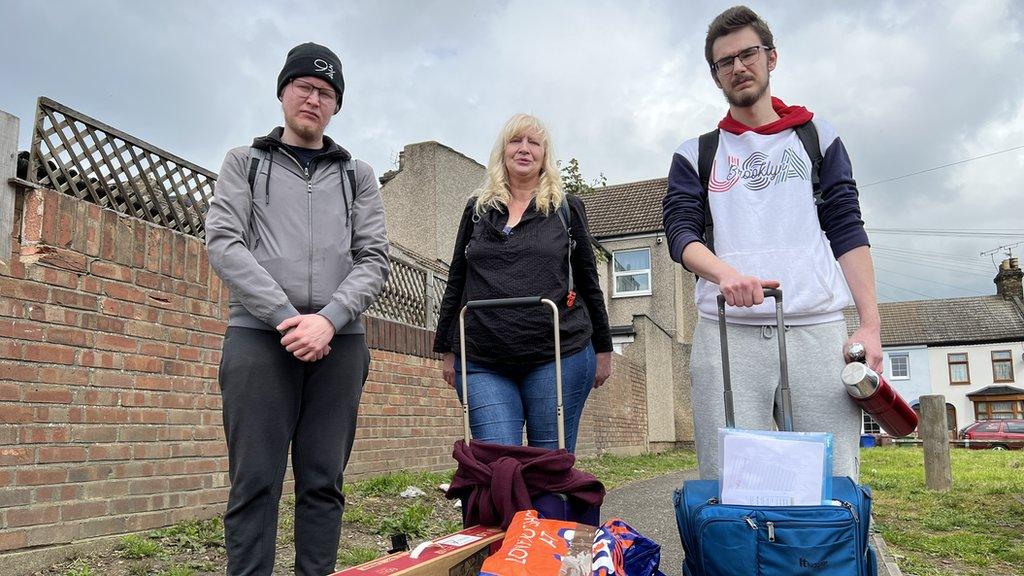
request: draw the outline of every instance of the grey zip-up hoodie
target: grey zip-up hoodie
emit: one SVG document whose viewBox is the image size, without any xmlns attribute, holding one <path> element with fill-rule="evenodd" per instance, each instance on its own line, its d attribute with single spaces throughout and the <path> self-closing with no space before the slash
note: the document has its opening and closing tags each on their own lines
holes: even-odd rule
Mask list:
<svg viewBox="0 0 1024 576">
<path fill-rule="evenodd" d="M 373 169 L 363 161 L 353 160 L 347 151 L 324 136 L 325 149 L 311 161 L 308 173 L 282 143 L 280 126 L 265 137 L 255 139 L 251 147 L 266 151 L 267 157 L 255 179 L 254 191 L 250 191 L 248 180 L 250 146 L 237 147 L 228 152 L 218 178 L 206 221 L 206 241 L 210 264 L 230 290 L 229 325 L 271 330 L 284 320 L 301 313 L 318 313 L 330 320 L 338 334 L 364 333 L 360 315 L 377 299 L 389 275 L 388 247 L 383 206 Z M 355 168 L 357 188 L 353 194 L 344 171 Z"/>
</svg>

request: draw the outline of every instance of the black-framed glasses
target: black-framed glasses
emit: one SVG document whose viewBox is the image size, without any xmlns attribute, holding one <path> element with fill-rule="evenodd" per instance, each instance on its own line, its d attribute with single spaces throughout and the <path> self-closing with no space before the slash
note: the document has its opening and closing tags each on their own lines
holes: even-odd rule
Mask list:
<svg viewBox="0 0 1024 576">
<path fill-rule="evenodd" d="M 297 79 L 292 79 L 291 82 L 296 94 L 302 99 L 306 99 L 314 92 L 316 92 L 320 103 L 326 105 L 334 106 L 337 101 L 337 93 L 330 89 L 317 87 L 305 81 Z"/>
<path fill-rule="evenodd" d="M 712 64 L 712 69 L 720 75 L 729 75 L 733 73 L 736 59 L 738 58 L 745 67 L 749 67 L 757 62 L 762 51 L 766 52 L 774 49 L 774 47 L 762 45 L 756 45 L 745 49 L 734 55 L 721 58 Z"/>
</svg>

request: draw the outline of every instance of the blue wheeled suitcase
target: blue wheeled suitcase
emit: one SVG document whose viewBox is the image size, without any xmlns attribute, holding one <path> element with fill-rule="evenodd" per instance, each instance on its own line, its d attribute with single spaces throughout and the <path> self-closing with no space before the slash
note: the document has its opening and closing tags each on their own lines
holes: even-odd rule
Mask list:
<svg viewBox="0 0 1024 576">
<path fill-rule="evenodd" d="M 685 556 L 682 568 L 684 576 L 729 576 L 742 575 L 775 576 L 877 576 L 875 551 L 868 542 L 871 507 L 871 490 L 847 477 L 832 477 L 832 505 L 806 506 L 758 506 L 721 504 L 718 500 L 719 486 L 717 480 L 686 481 L 674 494 L 675 515 Z M 765 296 L 775 298 L 780 353 L 782 421 L 779 428 L 790 432 L 793 428 L 791 400 L 787 367 L 781 290 L 765 289 Z M 729 367 L 724 296 L 718 295 L 718 311 L 723 361 L 726 427 L 735 427 Z"/>
<path fill-rule="evenodd" d="M 464 440 L 456 442 L 456 450 L 471 444 L 468 401 L 468 375 L 466 360 L 465 315 L 469 310 L 481 308 L 539 306 L 551 309 L 554 335 L 555 361 L 555 380 L 558 450 L 563 458 L 574 458 L 565 448 L 564 409 L 563 403 L 559 319 L 558 307 L 553 301 L 535 296 L 469 301 L 461 311 L 459 321 L 462 370 L 462 392 L 461 399 L 464 423 Z M 590 474 L 572 469 L 566 473 L 573 479 L 567 479 L 566 485 L 586 486 L 588 498 L 584 499 L 570 494 L 540 490 L 526 485 L 529 492 L 529 506 L 524 500 L 523 507 L 536 509 L 539 517 L 580 523 L 595 526 L 600 526 L 600 507 L 604 494 L 604 486 Z M 503 458 L 517 458 L 525 460 L 537 457 L 539 453 L 552 453 L 550 450 L 528 447 L 503 447 L 472 440 L 474 445 L 487 447 L 481 452 L 493 452 Z M 476 514 L 471 512 L 472 491 L 466 490 L 454 490 L 455 481 L 447 494 L 449 498 L 458 497 L 462 500 L 463 524 L 467 527 L 472 524 Z M 456 472 L 456 481 L 462 472 L 461 462 Z"/>
</svg>

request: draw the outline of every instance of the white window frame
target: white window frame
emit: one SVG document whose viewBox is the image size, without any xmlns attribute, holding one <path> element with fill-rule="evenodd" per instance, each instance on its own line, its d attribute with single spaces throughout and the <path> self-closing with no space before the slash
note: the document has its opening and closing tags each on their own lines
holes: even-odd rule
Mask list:
<svg viewBox="0 0 1024 576">
<path fill-rule="evenodd" d="M 612 272 L 612 298 L 624 297 L 647 296 L 652 295 L 653 283 L 651 264 L 651 249 L 647 247 L 641 248 L 626 249 L 613 251 L 611 264 Z M 648 268 L 624 271 L 621 272 L 617 271 L 615 266 L 616 258 L 619 254 L 623 254 L 642 251 L 647 252 Z M 646 273 L 648 280 L 648 290 L 626 291 L 619 291 L 618 288 L 617 278 L 621 276 L 634 276 Z"/>
<path fill-rule="evenodd" d="M 881 434 L 882 430 L 879 424 L 867 413 L 862 411 L 862 434 Z"/>
<path fill-rule="evenodd" d="M 889 353 L 890 367 L 890 375 L 893 380 L 909 380 L 911 376 L 910 354 L 906 353 Z M 906 363 L 906 374 L 901 376 L 895 375 L 893 359 L 899 357 L 904 359 Z"/>
</svg>

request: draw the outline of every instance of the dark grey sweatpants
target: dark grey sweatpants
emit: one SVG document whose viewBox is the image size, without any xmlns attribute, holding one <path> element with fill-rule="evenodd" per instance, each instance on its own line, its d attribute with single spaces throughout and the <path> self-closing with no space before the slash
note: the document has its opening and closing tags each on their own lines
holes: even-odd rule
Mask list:
<svg viewBox="0 0 1024 576">
<path fill-rule="evenodd" d="M 290 445 L 291 449 L 296 503 L 294 534 L 296 575 L 320 576 L 334 571 L 344 505 L 342 490 L 344 468 L 352 449 L 360 394 L 368 373 L 369 355 L 363 334 L 337 335 L 330 341 L 331 353 L 316 363 L 301 362 L 283 348 L 277 332 L 235 327 L 229 327 L 225 336 L 219 378 L 223 403 L 223 418 L 228 446 L 230 490 L 224 522 L 229 576 L 271 575 L 273 570 L 279 504 Z"/>
<path fill-rule="evenodd" d="M 841 349 L 847 337 L 845 321 L 837 321 L 814 325 L 792 326 L 786 332 L 788 370 L 795 432 L 831 432 L 833 436 L 833 475 L 859 478 L 859 440 L 862 416 L 859 407 L 849 399 L 840 377 L 845 364 Z M 775 408 L 775 397 L 780 385 L 779 353 L 776 328 L 772 326 L 730 325 L 727 330 L 736 427 L 741 429 L 770 430 L 780 414 Z M 718 428 L 725 427 L 724 388 L 719 328 L 716 322 L 701 318 L 695 330 L 691 355 L 691 374 L 695 440 L 701 479 L 718 478 Z"/>
</svg>

